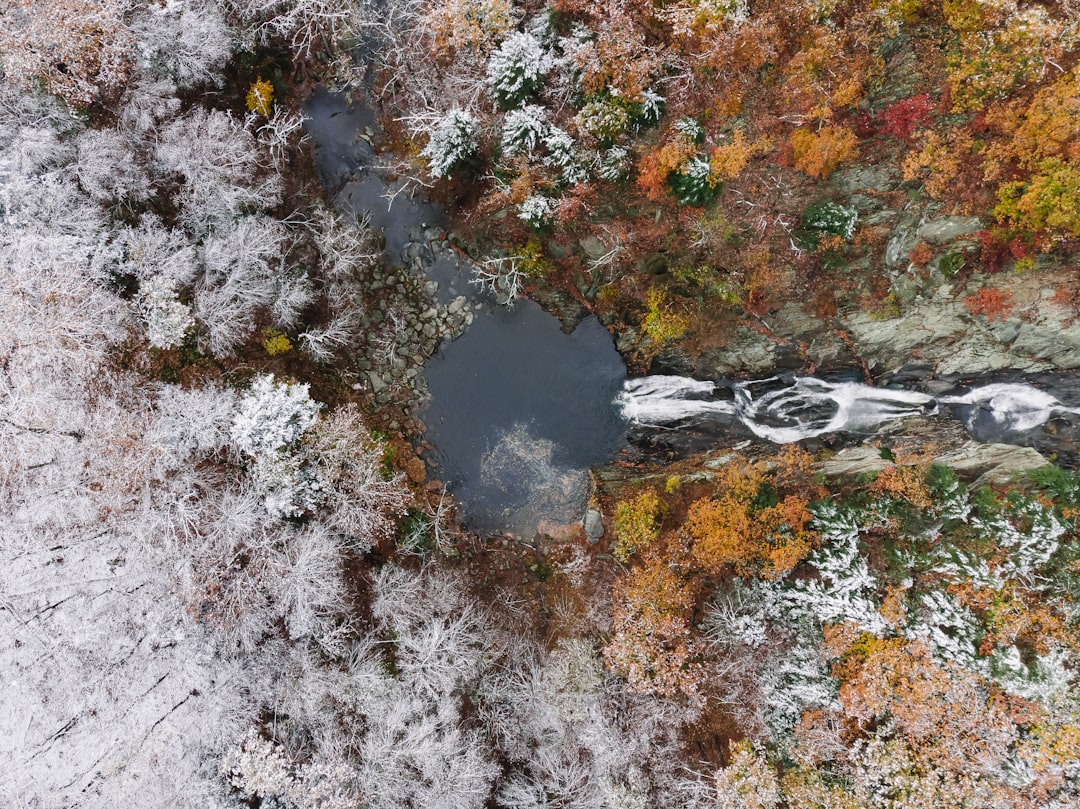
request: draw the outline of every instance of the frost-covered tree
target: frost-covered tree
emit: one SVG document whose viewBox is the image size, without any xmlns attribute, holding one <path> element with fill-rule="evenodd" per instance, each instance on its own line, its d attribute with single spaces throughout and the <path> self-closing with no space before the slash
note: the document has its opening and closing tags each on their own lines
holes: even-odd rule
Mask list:
<svg viewBox="0 0 1080 809">
<path fill-rule="evenodd" d="M 342 0 L 223 0 L 223 5 L 238 14 L 244 21 L 250 34 L 262 45 L 281 40 L 289 45 L 296 58 L 303 60 L 310 59 L 320 46 L 331 49 L 357 40 L 369 25 L 374 25 L 372 10 L 367 3 Z"/>
<path fill-rule="evenodd" d="M 519 206 L 518 217 L 532 227 L 538 229 L 550 224 L 557 207 L 556 201 L 550 197 L 539 194 L 534 194 L 526 198 Z"/>
<path fill-rule="evenodd" d="M 866 631 L 879 634 L 885 629 L 885 622 L 878 610 L 875 597 L 877 582 L 870 572 L 866 559 L 859 551 L 860 515 L 829 502 L 812 505 L 814 517 L 812 526 L 822 536 L 822 548 L 811 554 L 808 560 L 821 574 L 818 579 L 798 581 L 788 593 L 792 606 L 822 622 L 853 621 Z"/>
<path fill-rule="evenodd" d="M 147 331 L 147 337 L 151 346 L 158 348 L 169 348 L 181 344 L 194 323 L 190 308 L 179 300 L 173 281 L 163 276 L 157 276 L 144 282 L 141 286 L 141 312 Z"/>
<path fill-rule="evenodd" d="M 539 89 L 542 77 L 552 68 L 552 59 L 537 37 L 527 32 L 512 32 L 490 56 L 487 66 L 487 83 L 496 102 L 504 108 L 514 108 Z"/>
<path fill-rule="evenodd" d="M 548 134 L 549 126 L 544 108 L 537 105 L 530 104 L 518 109 L 512 110 L 506 114 L 503 122 L 501 144 L 504 155 L 512 157 L 518 154 L 531 154 L 543 143 Z"/>
<path fill-rule="evenodd" d="M 177 87 L 185 88 L 201 84 L 219 85 L 221 78 L 221 69 L 232 55 L 234 37 L 227 25 L 218 4 L 212 1 L 188 0 L 184 2 L 169 2 L 161 4 L 148 4 L 132 23 L 131 30 L 136 40 L 139 68 L 149 73 L 175 82 Z"/>
<path fill-rule="evenodd" d="M 383 448 L 378 445 L 364 426 L 358 412 L 353 407 L 342 407 L 323 417 L 305 437 L 305 449 L 319 486 L 319 499 L 314 511 L 318 520 L 335 534 L 345 538 L 354 550 L 366 551 L 391 529 L 391 516 L 404 511 L 408 495 L 399 476 L 386 474 Z"/>
<path fill-rule="evenodd" d="M 125 0 L 39 0 L 35 2 L 6 3 L 0 10 L 0 61 L 5 79 L 12 84 L 30 90 L 37 81 L 72 105 L 86 106 L 98 99 L 100 93 L 118 88 L 127 77 L 132 59 L 132 36 L 124 20 L 128 4 Z"/>
<path fill-rule="evenodd" d="M 289 328 L 295 324 L 301 311 L 312 299 L 312 289 L 306 274 L 285 268 L 285 257 L 289 244 L 289 234 L 281 222 L 262 214 L 244 217 L 208 235 L 201 248 L 202 272 L 195 285 L 193 312 L 206 329 L 206 346 L 216 355 L 227 355 L 254 332 L 259 316 L 268 312 L 278 328 Z"/>
<path fill-rule="evenodd" d="M 196 107 L 192 112 L 167 124 L 161 129 L 154 153 L 157 170 L 166 177 L 180 177 L 184 182 L 175 200 L 181 208 L 180 220 L 193 235 L 201 237 L 218 228 L 228 225 L 244 214 L 273 207 L 279 199 L 281 182 L 277 175 L 267 171 L 270 160 L 244 125 L 228 113 Z"/>
<path fill-rule="evenodd" d="M 116 131 L 87 130 L 77 138 L 77 157 L 76 172 L 80 187 L 95 200 L 106 203 L 119 202 L 131 204 L 145 201 L 150 195 L 150 183 L 145 171 L 139 164 L 131 147 L 125 138 Z"/>
<path fill-rule="evenodd" d="M 307 384 L 286 384 L 275 381 L 272 374 L 256 376 L 250 388 L 240 401 L 233 422 L 231 432 L 232 439 L 243 452 L 252 456 L 273 452 L 296 444 L 303 433 L 315 423 L 320 407 L 319 403 L 312 401 L 309 395 Z"/>
<path fill-rule="evenodd" d="M 469 111 L 461 109 L 451 109 L 435 121 L 427 132 L 428 142 L 421 153 L 428 160 L 429 170 L 434 177 L 447 177 L 453 170 L 469 160 L 476 154 L 478 149 L 476 120 Z"/>
</svg>

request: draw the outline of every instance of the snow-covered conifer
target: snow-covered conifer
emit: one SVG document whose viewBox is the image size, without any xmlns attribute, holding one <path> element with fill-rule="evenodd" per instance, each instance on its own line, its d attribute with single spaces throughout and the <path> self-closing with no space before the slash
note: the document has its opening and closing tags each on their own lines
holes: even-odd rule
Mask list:
<svg viewBox="0 0 1080 809">
<path fill-rule="evenodd" d="M 430 171 L 434 177 L 447 177 L 453 170 L 474 156 L 478 150 L 477 137 L 477 126 L 474 116 L 465 109 L 452 109 L 439 118 L 428 131 L 428 142 L 421 153 L 428 161 Z"/>
<path fill-rule="evenodd" d="M 515 107 L 539 89 L 542 77 L 551 69 L 552 60 L 537 37 L 531 33 L 512 32 L 490 56 L 487 67 L 487 83 L 497 103 L 504 108 Z"/>
<path fill-rule="evenodd" d="M 519 205 L 518 217 L 534 228 L 541 228 L 550 223 L 557 208 L 557 202 L 550 197 L 539 194 L 532 194 Z"/>
<path fill-rule="evenodd" d="M 536 150 L 545 139 L 548 133 L 549 125 L 544 108 L 537 105 L 530 104 L 518 109 L 512 110 L 505 115 L 502 129 L 501 144 L 504 155 L 511 157 L 522 153 L 530 154 Z"/>
</svg>

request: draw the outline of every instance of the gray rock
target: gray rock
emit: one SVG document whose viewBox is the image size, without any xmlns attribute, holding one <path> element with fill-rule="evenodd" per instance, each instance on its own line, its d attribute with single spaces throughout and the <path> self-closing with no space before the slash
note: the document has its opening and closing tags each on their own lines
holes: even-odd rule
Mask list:
<svg viewBox="0 0 1080 809">
<path fill-rule="evenodd" d="M 602 515 L 600 512 L 594 509 L 588 509 L 582 519 L 582 524 L 588 538 L 589 542 L 595 544 L 604 536 L 604 525 Z"/>
<path fill-rule="evenodd" d="M 380 374 L 375 371 L 369 371 L 367 375 L 369 380 L 372 391 L 377 395 L 386 390 L 387 385 Z"/>
<path fill-rule="evenodd" d="M 608 251 L 598 239 L 591 235 L 581 239 L 580 244 L 583 251 L 588 259 L 594 261 L 605 255 Z"/>
<path fill-rule="evenodd" d="M 984 225 L 978 217 L 952 216 L 933 218 L 922 225 L 917 230 L 917 237 L 932 244 L 939 245 L 960 237 L 968 235 L 983 229 Z"/>
<path fill-rule="evenodd" d="M 1023 472 L 1049 465 L 1049 461 L 1033 448 L 999 444 L 981 444 L 969 442 L 958 449 L 934 458 L 935 462 L 946 465 L 959 472 L 979 475 L 973 486 L 1006 484 Z"/>
<path fill-rule="evenodd" d="M 872 472 L 878 472 L 894 464 L 890 461 L 882 458 L 880 449 L 873 447 L 849 447 L 842 450 L 832 457 L 815 465 L 816 470 L 828 476 L 853 475 Z"/>
<path fill-rule="evenodd" d="M 667 271 L 668 265 L 667 257 L 659 253 L 652 253 L 642 258 L 637 264 L 636 271 L 640 273 L 646 273 L 654 275 L 660 275 Z"/>
<path fill-rule="evenodd" d="M 845 194 L 851 194 L 855 192 L 868 189 L 881 192 L 891 190 L 899 184 L 899 177 L 894 166 L 887 164 L 867 166 L 855 166 L 835 171 L 830 178 L 830 182 L 835 185 Z"/>
<path fill-rule="evenodd" d="M 726 465 L 738 457 L 735 452 L 726 452 L 714 457 L 704 461 L 703 466 L 712 469 L 717 469 Z"/>
</svg>

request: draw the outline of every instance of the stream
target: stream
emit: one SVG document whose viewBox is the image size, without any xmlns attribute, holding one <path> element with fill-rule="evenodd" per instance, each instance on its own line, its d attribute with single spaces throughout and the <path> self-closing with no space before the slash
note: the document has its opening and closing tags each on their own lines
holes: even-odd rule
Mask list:
<svg viewBox="0 0 1080 809">
<path fill-rule="evenodd" d="M 1063 438 L 1080 430 L 1080 394 L 1075 379 L 1062 375 L 1043 375 L 1032 381 L 977 381 L 954 385 L 937 394 L 907 388 L 874 386 L 848 379 L 827 380 L 814 377 L 785 374 L 760 380 L 711 382 L 670 375 L 654 375 L 626 381 L 615 402 L 629 423 L 641 429 L 721 430 L 724 426 L 740 425 L 757 439 L 782 444 L 839 433 L 867 436 L 894 420 L 915 416 L 959 419 L 974 441 L 1026 445 L 1063 455 L 1068 465 L 1075 465 L 1076 448 Z M 1040 386 L 1054 386 L 1057 396 Z"/>
<path fill-rule="evenodd" d="M 305 106 L 307 132 L 314 139 L 316 166 L 335 207 L 365 216 L 384 233 L 387 266 L 409 266 L 409 255 L 425 254 L 420 270 L 436 303 L 444 306 L 457 297 L 473 311 L 472 325 L 456 340 L 444 342 L 421 370 L 431 398 L 419 414 L 426 426 L 424 437 L 434 448 L 425 458 L 452 493 L 463 521 L 476 531 L 528 536 L 579 520 L 585 510 L 590 489 L 589 469 L 611 462 L 630 443 L 647 443 L 649 434 L 665 433 L 669 445 L 697 448 L 737 435 L 779 444 L 840 434 L 865 437 L 887 424 L 911 416 L 958 419 L 976 441 L 1031 445 L 1067 466 L 1075 466 L 1080 435 L 1080 383 L 1075 374 L 951 381 L 924 380 L 914 387 L 875 387 L 847 378 L 824 379 L 786 374 L 754 381 L 710 381 L 658 374 L 629 380 L 610 333 L 592 316 L 567 335 L 558 321 L 530 300 L 517 300 L 512 308 L 497 305 L 492 296 L 472 286 L 469 269 L 453 252 L 438 252 L 413 243 L 416 232 L 443 227 L 445 216 L 437 205 L 396 192 L 401 182 L 380 169 L 372 141 L 378 137 L 374 112 L 318 89 Z"/>
</svg>

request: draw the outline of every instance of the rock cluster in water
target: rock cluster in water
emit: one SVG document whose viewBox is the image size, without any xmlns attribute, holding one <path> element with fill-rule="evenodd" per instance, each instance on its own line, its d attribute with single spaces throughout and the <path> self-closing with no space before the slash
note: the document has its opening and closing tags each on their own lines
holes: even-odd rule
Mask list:
<svg viewBox="0 0 1080 809">
<path fill-rule="evenodd" d="M 403 266 L 374 267 L 366 290 L 379 302 L 362 316 L 361 326 L 367 337 L 367 346 L 355 363 L 379 405 L 389 404 L 403 386 L 408 389 L 408 398 L 423 403 L 427 398 L 426 383 L 420 371 L 426 360 L 434 354 L 443 341 L 457 337 L 472 323 L 474 316 L 467 297 L 460 295 L 443 305 L 436 301 L 440 283 L 426 277 L 427 270 L 441 255 L 455 253 L 443 231 L 437 228 L 413 228 L 401 257 Z"/>
</svg>

